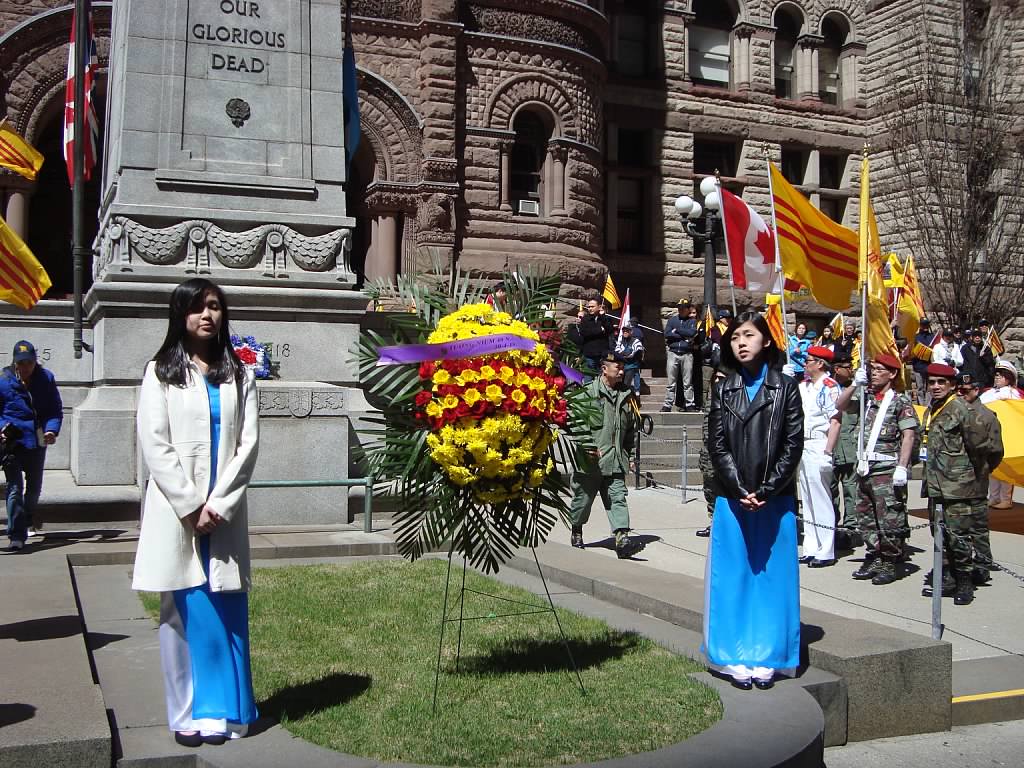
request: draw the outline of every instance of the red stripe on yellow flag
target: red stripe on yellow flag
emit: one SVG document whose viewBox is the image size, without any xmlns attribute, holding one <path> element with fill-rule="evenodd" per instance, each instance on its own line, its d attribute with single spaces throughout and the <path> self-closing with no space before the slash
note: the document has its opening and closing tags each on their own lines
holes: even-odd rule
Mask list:
<svg viewBox="0 0 1024 768">
<path fill-rule="evenodd" d="M 0 218 L 0 301 L 4 301 L 26 309 L 31 309 L 51 286 L 51 281 L 45 270 L 22 239 Z"/>
<path fill-rule="evenodd" d="M 7 121 L 3 119 L 0 123 L 0 166 L 11 170 L 32 181 L 36 179 L 37 174 L 43 163 L 44 156 L 40 153 L 11 128 Z"/>
<path fill-rule="evenodd" d="M 862 290 L 866 288 L 868 301 L 886 304 L 881 248 L 876 219 L 870 200 L 869 163 L 865 155 L 862 159 L 861 172 L 859 241 L 858 258 L 859 286 Z"/>
<path fill-rule="evenodd" d="M 780 257 L 786 278 L 793 280 L 808 288 L 816 301 L 827 307 L 843 311 L 850 307 L 850 296 L 858 281 L 858 236 L 853 231 L 834 222 L 816 208 L 797 190 L 789 184 L 774 165 L 769 162 Z"/>
<path fill-rule="evenodd" d="M 769 294 L 766 300 L 768 305 L 764 313 L 764 316 L 772 336 L 779 350 L 785 354 L 788 347 L 788 343 L 785 331 L 780 301 L 778 294 Z"/>
</svg>

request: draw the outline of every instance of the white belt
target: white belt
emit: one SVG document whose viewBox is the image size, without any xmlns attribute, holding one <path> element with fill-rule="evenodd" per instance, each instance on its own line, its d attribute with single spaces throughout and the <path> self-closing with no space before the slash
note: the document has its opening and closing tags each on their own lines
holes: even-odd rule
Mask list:
<svg viewBox="0 0 1024 768">
<path fill-rule="evenodd" d="M 804 438 L 805 442 L 810 441 L 827 440 L 827 432 L 823 433 L 813 433 L 805 434 Z"/>
<path fill-rule="evenodd" d="M 864 457 L 869 461 L 879 462 L 892 461 L 896 461 L 897 459 L 896 455 L 885 454 L 874 452 L 867 452 Z"/>
</svg>

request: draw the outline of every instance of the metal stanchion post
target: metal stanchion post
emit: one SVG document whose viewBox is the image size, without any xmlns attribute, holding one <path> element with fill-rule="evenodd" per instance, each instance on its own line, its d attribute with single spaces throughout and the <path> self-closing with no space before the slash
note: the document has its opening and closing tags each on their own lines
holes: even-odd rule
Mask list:
<svg viewBox="0 0 1024 768">
<path fill-rule="evenodd" d="M 636 435 L 636 445 L 634 471 L 635 485 L 635 489 L 640 489 L 640 471 L 642 430 L 638 424 Z"/>
<path fill-rule="evenodd" d="M 682 491 L 682 500 L 685 505 L 688 501 L 688 489 L 687 485 L 688 477 L 688 436 L 687 427 L 684 423 L 683 428 L 682 455 L 681 483 Z"/>
<path fill-rule="evenodd" d="M 943 629 L 941 620 L 943 571 L 943 535 L 942 522 L 944 514 L 942 503 L 936 502 L 934 506 L 933 533 L 933 544 L 932 595 L 932 639 L 937 640 L 941 639 Z"/>
</svg>

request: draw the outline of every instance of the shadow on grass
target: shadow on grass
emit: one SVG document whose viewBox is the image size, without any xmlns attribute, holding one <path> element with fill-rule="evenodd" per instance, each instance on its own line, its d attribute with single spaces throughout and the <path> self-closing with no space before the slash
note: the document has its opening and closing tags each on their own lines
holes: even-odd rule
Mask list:
<svg viewBox="0 0 1024 768">
<path fill-rule="evenodd" d="M 347 702 L 357 697 L 369 689 L 372 683 L 372 677 L 342 673 L 335 673 L 319 679 L 283 688 L 258 704 L 262 719 L 270 717 L 279 722 L 285 717 L 295 720 Z"/>
<path fill-rule="evenodd" d="M 540 639 L 530 638 L 511 639 L 498 642 L 483 654 L 463 655 L 459 662 L 459 671 L 471 674 L 517 673 L 541 673 L 557 671 L 572 671 L 573 667 L 562 640 L 556 637 Z M 600 665 L 607 661 L 620 658 L 636 650 L 642 638 L 634 633 L 613 631 L 600 638 L 584 640 L 568 637 L 568 645 L 578 669 L 583 670 Z"/>
</svg>

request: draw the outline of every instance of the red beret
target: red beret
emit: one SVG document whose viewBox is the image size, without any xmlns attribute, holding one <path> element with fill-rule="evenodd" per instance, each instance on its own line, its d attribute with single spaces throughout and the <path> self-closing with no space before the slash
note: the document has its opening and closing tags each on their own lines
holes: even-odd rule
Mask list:
<svg viewBox="0 0 1024 768">
<path fill-rule="evenodd" d="M 926 371 L 929 376 L 936 376 L 951 379 L 955 379 L 957 373 L 956 369 L 948 365 L 939 363 L 933 363 L 928 365 Z"/>
<path fill-rule="evenodd" d="M 873 361 L 897 373 L 902 368 L 902 364 L 895 356 L 884 353 L 874 355 Z"/>
<path fill-rule="evenodd" d="M 811 357 L 815 357 L 830 363 L 834 360 L 834 355 L 832 351 L 825 347 L 819 346 L 810 346 L 807 350 L 806 354 Z"/>
</svg>

